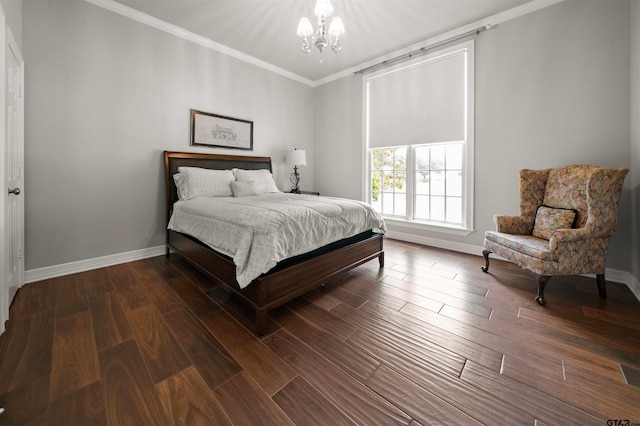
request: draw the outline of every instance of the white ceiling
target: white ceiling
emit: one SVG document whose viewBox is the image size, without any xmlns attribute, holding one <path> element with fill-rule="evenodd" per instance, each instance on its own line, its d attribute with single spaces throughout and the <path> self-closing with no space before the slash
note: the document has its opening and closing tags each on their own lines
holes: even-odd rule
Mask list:
<svg viewBox="0 0 640 426">
<path fill-rule="evenodd" d="M 314 48 L 308 56 L 301 52 L 301 40 L 296 34 L 298 20 L 306 15 L 312 23 L 316 22 L 313 12 L 315 0 L 117 0 L 117 2 L 205 38 L 285 70 L 310 81 L 316 81 L 352 68 L 400 49 L 530 2 L 530 0 L 332 0 L 335 16 L 342 16 L 347 33 L 341 38 L 342 52 L 338 54 L 325 50 L 324 63 L 319 63 L 319 52 Z"/>
</svg>

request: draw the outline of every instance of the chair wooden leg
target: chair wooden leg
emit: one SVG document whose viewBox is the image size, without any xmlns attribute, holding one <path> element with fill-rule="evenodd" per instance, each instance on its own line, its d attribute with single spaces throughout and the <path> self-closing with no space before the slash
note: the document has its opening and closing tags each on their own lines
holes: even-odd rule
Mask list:
<svg viewBox="0 0 640 426">
<path fill-rule="evenodd" d="M 597 281 L 597 285 L 600 298 L 605 299 L 607 298 L 606 285 L 605 275 L 603 274 L 597 274 L 596 277 Z"/>
<path fill-rule="evenodd" d="M 537 293 L 535 300 L 538 304 L 542 306 L 546 304 L 546 302 L 544 298 L 544 290 L 547 283 L 551 277 L 549 276 L 540 275 L 535 273 L 533 273 L 533 274 L 537 281 L 538 286 Z"/>
<path fill-rule="evenodd" d="M 485 259 L 485 266 L 482 266 L 481 269 L 483 272 L 487 273 L 489 269 L 489 255 L 491 252 L 492 251 L 484 250 L 482 252 Z"/>
</svg>

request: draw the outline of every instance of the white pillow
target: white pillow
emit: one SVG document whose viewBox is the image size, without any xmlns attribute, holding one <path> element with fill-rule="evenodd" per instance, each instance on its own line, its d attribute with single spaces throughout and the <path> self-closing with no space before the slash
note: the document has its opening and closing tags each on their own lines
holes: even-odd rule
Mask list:
<svg viewBox="0 0 640 426">
<path fill-rule="evenodd" d="M 281 192 L 278 188 L 270 171 L 266 169 L 253 170 L 235 169 L 234 167 L 233 171 L 236 181 L 243 182 L 255 181 L 256 189 L 257 194 Z"/>
<path fill-rule="evenodd" d="M 236 181 L 231 182 L 231 187 L 234 197 L 241 197 L 257 195 L 257 187 L 255 181 L 244 182 Z"/>
<path fill-rule="evenodd" d="M 186 174 L 184 173 L 177 173 L 173 175 L 173 177 L 177 191 L 177 195 L 179 200 L 183 200 L 184 198 L 182 194 L 183 191 L 186 186 Z"/>
<path fill-rule="evenodd" d="M 181 199 L 186 200 L 199 197 L 229 197 L 233 196 L 230 185 L 230 182 L 234 181 L 234 176 L 232 170 L 216 170 L 191 167 L 179 167 L 178 171 L 185 174 L 184 184 L 181 189 Z"/>
</svg>

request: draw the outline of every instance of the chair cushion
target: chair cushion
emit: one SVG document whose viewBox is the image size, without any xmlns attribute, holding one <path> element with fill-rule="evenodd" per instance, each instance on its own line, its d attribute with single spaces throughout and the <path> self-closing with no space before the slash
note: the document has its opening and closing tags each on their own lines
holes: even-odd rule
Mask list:
<svg viewBox="0 0 640 426">
<path fill-rule="evenodd" d="M 555 208 L 542 205 L 539 207 L 537 211 L 532 234 L 535 237 L 547 240 L 551 239 L 551 232 L 557 229 L 571 229 L 576 216 L 576 211 L 572 209 Z"/>
<path fill-rule="evenodd" d="M 548 241 L 528 235 L 516 235 L 491 231 L 487 231 L 485 234 L 485 247 L 487 241 L 499 245 L 516 252 L 524 254 L 528 256 L 547 261 L 557 261 L 558 259 L 556 254 L 550 249 Z"/>
</svg>

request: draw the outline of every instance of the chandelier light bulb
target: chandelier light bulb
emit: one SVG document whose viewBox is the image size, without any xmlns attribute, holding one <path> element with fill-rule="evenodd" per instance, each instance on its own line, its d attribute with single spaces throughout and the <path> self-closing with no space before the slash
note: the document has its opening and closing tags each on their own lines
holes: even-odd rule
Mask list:
<svg viewBox="0 0 640 426">
<path fill-rule="evenodd" d="M 329 16 L 333 13 L 333 7 L 330 1 L 331 0 L 317 0 L 314 10 L 314 14 L 320 19 L 321 18 L 325 18 Z"/>
<path fill-rule="evenodd" d="M 339 37 L 345 33 L 345 30 L 343 22 L 341 17 L 334 17 L 331 22 L 329 29 L 329 34 L 334 37 Z"/>
<path fill-rule="evenodd" d="M 299 24 L 298 23 L 297 35 L 301 37 L 305 37 L 305 38 L 312 35 L 313 33 L 313 28 L 311 23 L 308 18 L 304 17 L 302 19 L 301 17 Z"/>
</svg>

